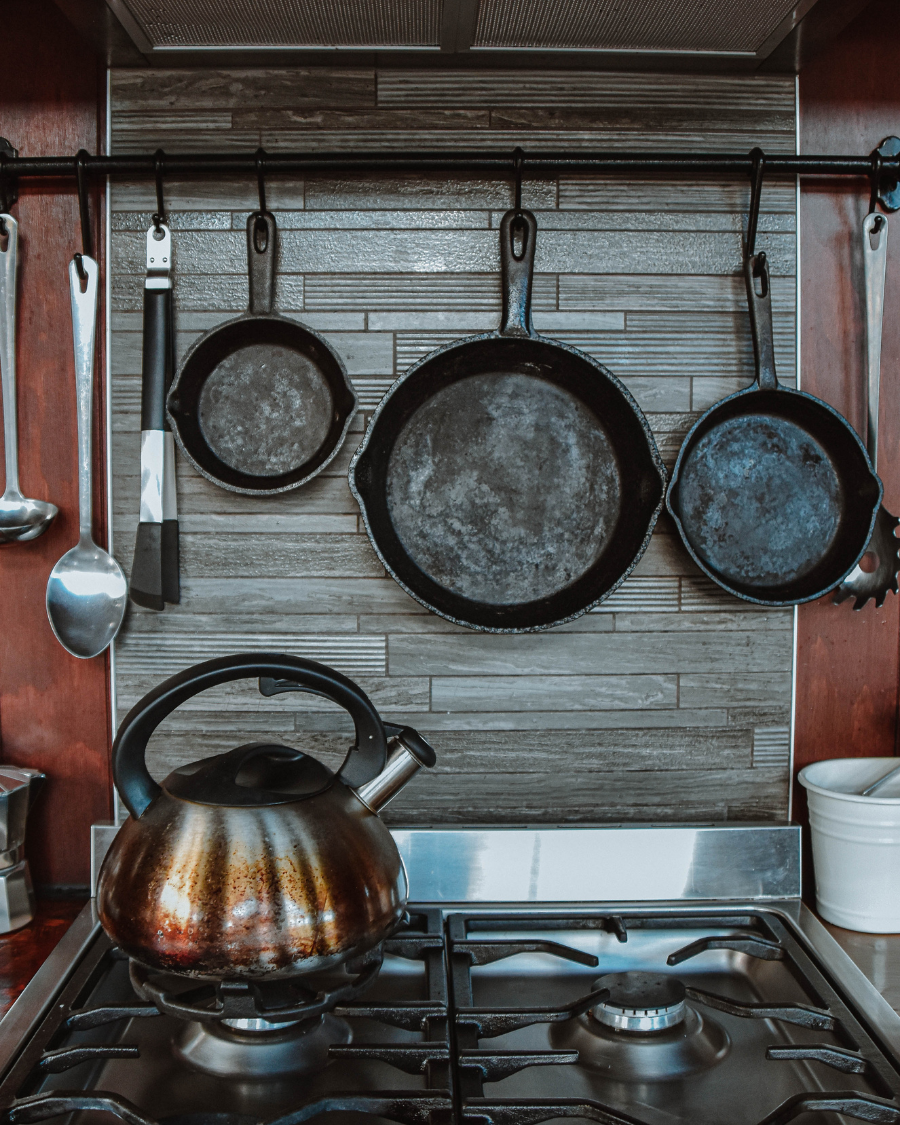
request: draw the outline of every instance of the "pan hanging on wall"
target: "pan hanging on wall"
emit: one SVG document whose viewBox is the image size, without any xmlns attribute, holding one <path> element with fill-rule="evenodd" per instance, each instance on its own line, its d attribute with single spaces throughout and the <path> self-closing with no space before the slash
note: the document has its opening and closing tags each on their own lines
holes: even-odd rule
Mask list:
<svg viewBox="0 0 900 1125">
<path fill-rule="evenodd" d="M 765 253 L 754 253 L 764 157 L 757 153 L 744 271 L 756 362 L 755 384 L 722 400 L 703 415 L 685 438 L 671 477 L 666 501 L 686 548 L 700 568 L 721 587 L 740 598 L 763 605 L 784 606 L 813 600 L 832 590 L 852 570 L 866 549 L 881 500 L 882 486 L 855 431 L 838 412 L 815 396 L 779 384 L 775 369 L 769 269 Z"/>
<path fill-rule="evenodd" d="M 612 593 L 632 570 L 646 548 L 663 502 L 665 471 L 646 419 L 625 387 L 599 362 L 570 346 L 539 336 L 531 325 L 531 295 L 537 224 L 533 214 L 518 206 L 504 215 L 500 228 L 503 314 L 499 330 L 457 341 L 430 354 L 397 380 L 380 404 L 350 465 L 350 488 L 360 504 L 369 538 L 388 571 L 411 596 L 441 616 L 472 629 L 496 632 L 523 632 L 548 628 L 581 615 Z"/>
<path fill-rule="evenodd" d="M 247 231 L 250 300 L 247 312 L 209 331 L 190 347 L 167 398 L 168 416 L 181 449 L 202 475 L 224 488 L 245 494 L 270 495 L 299 487 L 321 472 L 341 447 L 358 403 L 341 359 L 318 333 L 274 311 L 277 226 L 274 217 L 267 208 L 260 174 L 260 209 L 248 216 Z"/>
</svg>

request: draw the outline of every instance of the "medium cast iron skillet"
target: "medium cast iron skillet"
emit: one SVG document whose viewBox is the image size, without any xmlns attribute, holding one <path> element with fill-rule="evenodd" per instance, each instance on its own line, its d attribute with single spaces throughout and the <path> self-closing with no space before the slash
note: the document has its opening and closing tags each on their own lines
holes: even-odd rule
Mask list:
<svg viewBox="0 0 900 1125">
<path fill-rule="evenodd" d="M 521 632 L 547 628 L 579 616 L 618 587 L 643 554 L 662 505 L 666 475 L 647 422 L 631 395 L 604 366 L 572 347 L 538 336 L 531 323 L 531 294 L 537 223 L 531 211 L 512 210 L 503 217 L 500 230 L 503 312 L 499 331 L 463 339 L 433 352 L 398 379 L 380 404 L 350 465 L 350 487 L 359 502 L 370 539 L 388 571 L 407 592 L 432 611 L 469 628 L 497 632 Z"/>
<path fill-rule="evenodd" d="M 744 266 L 757 371 L 756 383 L 716 404 L 699 419 L 685 439 L 671 477 L 666 503 L 690 554 L 704 572 L 726 590 L 747 601 L 778 607 L 816 599 L 838 585 L 864 554 L 881 500 L 882 486 L 855 431 L 837 411 L 814 396 L 780 385 L 775 372 L 769 274 L 764 253 L 749 258 Z"/>
<path fill-rule="evenodd" d="M 299 487 L 323 470 L 340 448 L 358 403 L 341 360 L 318 333 L 274 312 L 276 229 L 275 217 L 268 210 L 251 213 L 247 225 L 250 302 L 249 311 L 203 335 L 189 350 L 167 398 L 168 416 L 181 449 L 203 476 L 224 488 L 245 494 L 270 495 Z"/>
</svg>

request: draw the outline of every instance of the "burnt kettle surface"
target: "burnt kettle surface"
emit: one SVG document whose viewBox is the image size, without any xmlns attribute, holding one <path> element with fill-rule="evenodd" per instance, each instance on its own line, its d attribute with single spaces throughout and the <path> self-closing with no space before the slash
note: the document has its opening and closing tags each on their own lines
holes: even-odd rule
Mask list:
<svg viewBox="0 0 900 1125">
<path fill-rule="evenodd" d="M 124 720 L 113 749 L 115 783 L 131 815 L 117 834 L 100 871 L 97 899 L 99 918 L 108 935 L 123 951 L 149 969 L 209 980 L 277 979 L 332 968 L 377 946 L 402 919 L 408 895 L 406 876 L 396 844 L 377 812 L 422 765 L 434 765 L 434 750 L 411 729 L 384 724 L 366 695 L 351 680 L 316 662 L 278 654 L 248 654 L 208 661 L 170 678 L 141 700 Z M 240 678 L 258 676 L 265 695 L 295 689 L 322 695 L 345 707 L 355 722 L 356 740 L 337 774 L 298 749 L 257 742 L 174 770 L 159 786 L 146 770 L 145 749 L 154 729 L 172 710 L 202 690 Z"/>
</svg>

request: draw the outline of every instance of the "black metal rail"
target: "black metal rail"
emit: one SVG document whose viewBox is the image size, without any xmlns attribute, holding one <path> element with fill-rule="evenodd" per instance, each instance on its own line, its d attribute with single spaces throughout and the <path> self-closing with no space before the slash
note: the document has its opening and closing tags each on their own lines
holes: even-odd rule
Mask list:
<svg viewBox="0 0 900 1125">
<path fill-rule="evenodd" d="M 478 172 L 512 176 L 517 166 L 513 152 L 410 152 L 378 151 L 349 153 L 283 152 L 260 152 L 250 153 L 163 154 L 165 176 L 257 174 L 262 163 L 266 175 L 317 172 Z M 539 175 L 564 172 L 678 175 L 718 175 L 737 178 L 750 176 L 755 168 L 752 154 L 613 152 L 581 153 L 546 151 L 524 151 L 522 164 L 525 174 Z M 765 154 L 766 175 L 872 176 L 873 156 L 849 156 Z M 79 163 L 90 176 L 153 176 L 158 169 L 158 157 L 152 154 L 84 155 Z M 9 178 L 75 178 L 79 160 L 77 156 L 5 157 L 1 164 Z M 884 181 L 900 179 L 900 154 L 882 156 L 879 172 Z"/>
<path fill-rule="evenodd" d="M 0 137 L 0 195 L 8 204 L 15 200 L 19 180 L 74 178 L 80 183 L 87 177 L 121 176 L 133 178 L 155 176 L 160 194 L 162 176 L 230 176 L 326 173 L 475 173 L 511 177 L 580 173 L 670 176 L 715 175 L 730 178 L 755 177 L 762 166 L 766 175 L 869 178 L 873 207 L 876 197 L 886 211 L 900 210 L 900 137 L 889 136 L 868 156 L 765 154 L 758 147 L 747 153 L 576 152 L 535 150 L 447 152 L 370 151 L 366 152 L 267 152 L 261 148 L 251 153 L 165 153 L 90 155 L 84 150 L 72 156 L 21 157 L 9 142 Z"/>
</svg>

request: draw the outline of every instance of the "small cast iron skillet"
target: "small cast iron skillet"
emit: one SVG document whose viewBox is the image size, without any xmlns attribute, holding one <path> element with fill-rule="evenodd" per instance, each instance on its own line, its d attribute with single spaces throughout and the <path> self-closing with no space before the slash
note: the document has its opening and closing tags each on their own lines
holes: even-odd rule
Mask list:
<svg viewBox="0 0 900 1125">
<path fill-rule="evenodd" d="M 756 363 L 756 383 L 716 404 L 699 419 L 685 439 L 672 474 L 666 502 L 689 553 L 702 570 L 725 590 L 747 601 L 774 606 L 798 604 L 818 598 L 840 584 L 866 550 L 883 490 L 856 432 L 836 410 L 811 395 L 781 386 L 775 372 L 769 273 L 764 253 L 748 258 L 744 267 Z"/>
<path fill-rule="evenodd" d="M 321 472 L 340 449 L 358 402 L 340 358 L 316 332 L 274 312 L 275 269 L 277 228 L 273 214 L 259 210 L 248 217 L 247 232 L 250 302 L 249 311 L 209 331 L 190 348 L 167 396 L 168 416 L 180 448 L 203 476 L 226 489 L 246 494 L 271 495 L 299 487 Z"/>
<path fill-rule="evenodd" d="M 617 588 L 643 555 L 662 505 L 666 474 L 646 420 L 628 391 L 604 366 L 574 348 L 539 336 L 532 327 L 530 303 L 537 224 L 530 211 L 512 210 L 503 217 L 500 230 L 503 314 L 499 331 L 460 340 L 432 353 L 401 377 L 382 400 L 350 465 L 350 487 L 360 504 L 368 534 L 387 570 L 409 594 L 434 612 L 468 628 L 497 632 L 522 632 L 547 628 L 579 616 Z"/>
</svg>

